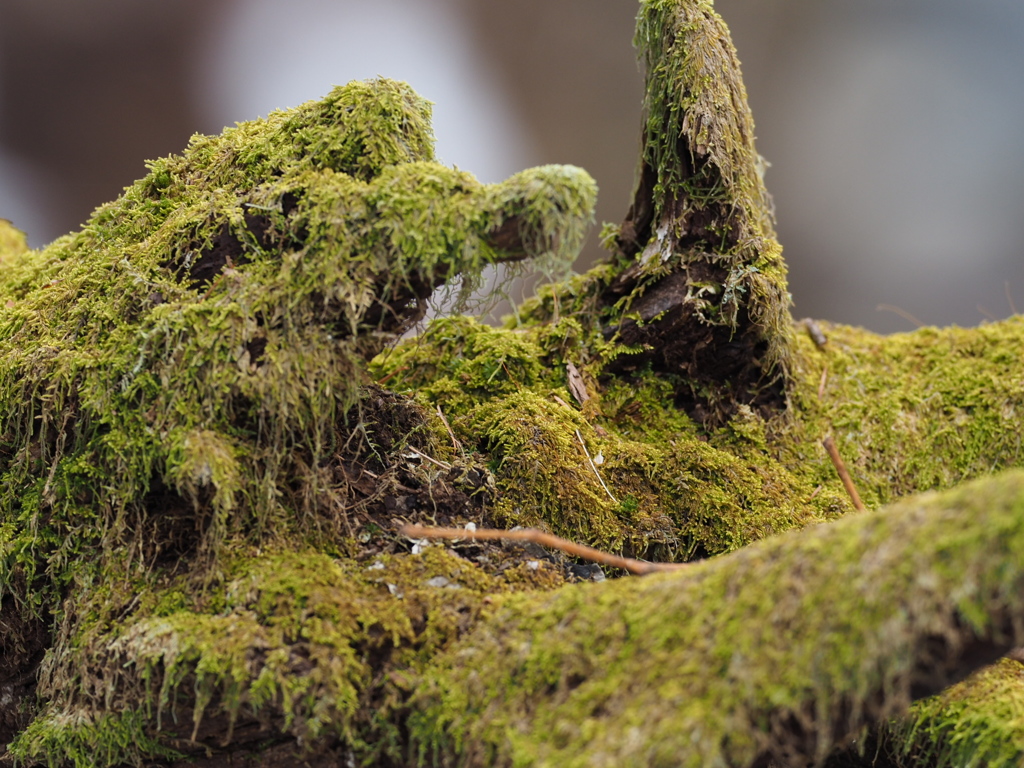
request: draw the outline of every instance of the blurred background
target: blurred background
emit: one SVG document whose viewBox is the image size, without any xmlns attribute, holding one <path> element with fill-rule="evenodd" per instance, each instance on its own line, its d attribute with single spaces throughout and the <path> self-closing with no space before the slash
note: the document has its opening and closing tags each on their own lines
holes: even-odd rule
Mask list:
<svg viewBox="0 0 1024 768">
<path fill-rule="evenodd" d="M 142 161 L 182 150 L 190 137 L 324 95 L 333 84 L 380 75 L 406 80 L 433 102 L 440 159 L 494 182 L 522 168 L 553 161 L 587 167 L 601 186 L 598 221 L 622 221 L 631 196 L 640 122 L 641 77 L 631 45 L 635 0 L 243 0 L 0 0 L 0 217 L 11 219 L 37 247 L 78 226 L 92 210 L 145 172 Z M 772 165 L 766 178 L 775 199 L 779 232 L 789 267 L 795 313 L 856 324 L 884 332 L 914 328 L 915 323 L 971 325 L 1009 315 L 1014 302 L 1024 310 L 1024 16 L 1021 0 L 718 0 L 716 7 L 732 27 L 757 125 L 759 151 Z M 576 269 L 600 259 L 596 229 Z"/>
</svg>

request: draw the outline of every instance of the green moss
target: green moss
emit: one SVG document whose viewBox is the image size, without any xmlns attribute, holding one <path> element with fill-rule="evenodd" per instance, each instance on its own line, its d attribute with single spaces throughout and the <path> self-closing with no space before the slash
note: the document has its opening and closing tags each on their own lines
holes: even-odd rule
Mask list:
<svg viewBox="0 0 1024 768">
<path fill-rule="evenodd" d="M 35 549 L 29 568 L 60 568 L 65 554 L 53 552 L 48 540 L 69 540 L 69 518 L 85 504 L 100 521 L 93 536 L 75 536 L 75 547 L 110 546 L 141 526 L 141 499 L 154 484 L 173 488 L 199 510 L 211 503 L 216 512 L 204 527 L 204 548 L 212 553 L 231 530 L 268 530 L 294 517 L 295 501 L 280 487 L 297 474 L 296 463 L 320 462 L 348 439 L 347 418 L 360 397 L 364 361 L 415 318 L 415 308 L 446 275 L 478 276 L 484 266 L 509 255 L 492 245 L 493 233 L 511 223 L 518 227 L 514 259 L 528 256 L 565 261 L 574 253 L 594 202 L 594 184 L 579 170 L 553 166 L 524 172 L 499 185 L 482 186 L 469 175 L 432 163 L 428 107 L 404 85 L 380 80 L 337 88 L 327 99 L 228 130 L 220 137 L 197 137 L 183 156 L 162 159 L 118 201 L 101 207 L 82 231 L 57 241 L 46 250 L 9 260 L 0 276 L 0 292 L 10 298 L 0 312 L 0 434 L 3 440 L 1 509 L 21 526 L 25 541 L 10 543 L 9 551 Z"/>
<path fill-rule="evenodd" d="M 158 588 L 159 598 L 127 603 L 140 606 L 128 616 L 108 590 L 88 595 L 96 612 L 52 652 L 41 686 L 50 692 L 47 708 L 10 748 L 17 758 L 79 761 L 78 751 L 105 739 L 103 766 L 138 758 L 155 759 L 173 747 L 195 749 L 195 740 L 210 719 L 226 744 L 236 724 L 259 724 L 307 743 L 340 736 L 363 761 L 386 754 L 404 694 L 387 672 L 413 679 L 422 666 L 470 625 L 487 595 L 500 591 L 503 585 L 467 561 L 436 546 L 410 557 L 384 557 L 372 564 L 347 564 L 315 551 L 294 551 L 235 558 L 216 599 L 186 600 L 173 611 L 165 598 L 187 586 L 187 577 Z M 386 670 L 369 659 L 387 657 Z"/>
<path fill-rule="evenodd" d="M 415 322 L 434 288 L 451 278 L 473 283 L 488 264 L 531 258 L 560 271 L 575 257 L 592 214 L 597 189 L 585 172 L 565 165 L 530 169 L 492 186 L 434 162 L 429 105 L 403 84 L 381 79 L 337 88 L 323 100 L 236 126 L 215 137 L 196 136 L 184 154 L 153 161 L 148 175 L 95 213 L 82 229 L 34 252 L 6 221 L 0 229 L 0 584 L 22 621 L 53 621 L 53 644 L 42 667 L 39 694 L 47 706 L 15 749 L 24 759 L 75 760 L 101 739 L 111 742 L 109 763 L 135 759 L 110 712 L 147 713 L 149 736 L 188 746 L 192 730 L 168 732 L 165 711 L 189 710 L 194 728 L 206 719 L 269 718 L 278 730 L 312 742 L 329 733 L 363 749 L 375 728 L 394 728 L 384 707 L 376 720 L 360 714 L 381 666 L 365 659 L 379 644 L 396 663 L 412 663 L 457 635 L 488 582 L 461 559 L 466 600 L 396 599 L 385 587 L 322 553 L 351 551 L 352 510 L 360 507 L 348 467 L 377 468 L 378 494 L 397 484 L 406 444 L 443 456 L 447 432 L 413 405 L 403 424 L 376 423 L 401 409 L 367 400 L 366 361 Z M 383 575 L 411 595 L 424 595 L 418 564 L 449 556 L 432 553 L 385 566 Z M 315 543 L 321 554 L 254 558 L 252 550 L 306 552 Z M 405 468 L 405 482 L 431 484 L 424 469 Z M 452 567 L 435 563 L 437 571 L 456 585 Z M 231 593 L 249 578 L 248 598 Z"/>
<path fill-rule="evenodd" d="M 1022 464 L 1022 456 L 1015 429 L 1007 427 L 1018 422 L 1024 410 L 1024 384 L 1017 373 L 1024 350 L 1024 321 L 1014 318 L 973 329 L 923 329 L 910 333 L 882 337 L 859 329 L 821 323 L 830 340 L 824 350 L 818 350 L 808 337 L 800 337 L 794 368 L 796 384 L 791 395 L 794 412 L 799 414 L 799 424 L 776 438 L 781 448 L 791 453 L 790 461 L 816 462 L 821 452 L 816 442 L 827 433 L 832 433 L 864 499 L 871 506 L 883 504 L 910 493 L 953 486 L 965 480 Z M 824 370 L 825 384 L 818 396 Z"/>
<path fill-rule="evenodd" d="M 338 88 L 323 100 L 195 140 L 182 156 L 153 161 L 148 174 L 76 232 L 36 252 L 4 221 L 0 229 L 0 641 L 26 658 L 50 646 L 39 672 L 39 713 L 10 749 L 25 763 L 116 765 L 217 748 L 242 724 L 313 746 L 339 742 L 360 762 L 407 762 L 409 722 L 422 757 L 482 764 L 743 764 L 785 745 L 782 733 L 793 718 L 807 724 L 810 757 L 822 757 L 837 735 L 903 707 L 922 636 L 995 637 L 992 621 L 1019 607 L 1020 475 L 809 530 L 797 541 L 774 534 L 835 519 L 851 508 L 819 441 L 832 432 L 869 506 L 1018 466 L 1024 321 L 885 337 L 827 324 L 830 343 L 821 351 L 789 325 L 785 280 L 735 54 L 711 3 L 649 0 L 641 5 L 638 40 L 648 65 L 643 180 L 651 181 L 652 231 L 630 256 L 542 290 L 505 329 L 451 316 L 367 363 L 417 320 L 436 285 L 471 288 L 487 265 L 531 258 L 556 271 L 571 262 L 589 222 L 596 192 L 589 175 L 565 166 L 544 166 L 491 186 L 434 162 L 428 105 L 404 85 L 380 79 Z M 360 562 L 355 538 L 388 539 L 406 511 L 386 507 L 402 491 L 430 501 L 471 469 L 485 479 L 470 491 L 488 523 L 540 526 L 581 542 L 641 557 L 682 561 L 736 551 L 677 576 L 533 595 L 562 581 L 558 571 L 519 564 L 499 577 L 442 546 L 407 553 L 405 541 Z M 753 327 L 757 385 L 785 370 L 786 414 L 737 404 L 719 421 L 690 419 L 686 406 L 744 399 L 746 385 L 689 377 L 683 367 L 620 364 L 650 350 L 621 344 L 614 333 L 668 273 L 687 272 L 686 310 L 730 344 Z M 1000 707 L 971 716 L 955 691 L 916 710 L 914 751 L 982 743 Z M 31 649 L 19 628 L 41 621 L 51 636 Z M 620 303 L 608 294 L 633 269 Z M 1000 706 L 1012 704 L 1010 684 L 997 690 Z M 368 371 L 401 395 L 368 385 Z"/>
<path fill-rule="evenodd" d="M 742 409 L 723 434 L 709 436 L 673 405 L 673 382 L 649 373 L 626 380 L 601 376 L 605 364 L 616 357 L 617 349 L 574 317 L 517 328 L 496 329 L 459 317 L 435 320 L 423 334 L 376 359 L 373 370 L 398 390 L 406 389 L 431 410 L 441 406 L 459 440 L 480 454 L 494 472 L 499 495 L 491 510 L 496 525 L 538 526 L 597 547 L 660 559 L 686 559 L 729 551 L 773 533 L 833 518 L 849 507 L 836 478 L 818 461 L 813 471 L 780 462 L 766 435 L 770 427 L 748 408 Z M 566 363 L 577 365 L 588 385 L 590 399 L 577 411 L 567 386 Z M 634 501 L 623 507 L 621 499 L 628 497 Z M 814 491 L 820 481 L 829 489 Z"/>
<path fill-rule="evenodd" d="M 138 764 L 147 759 L 176 759 L 183 755 L 162 745 L 145 732 L 149 717 L 147 712 L 136 711 L 96 714 L 92 709 L 79 709 L 32 722 L 11 748 L 10 755 L 21 764 L 45 765 L 51 768 L 70 766 L 77 768 L 109 768 L 129 763 Z"/>
<path fill-rule="evenodd" d="M 754 146 L 753 118 L 749 108 L 736 54 L 727 28 L 709 0 L 683 3 L 676 0 L 646 0 L 639 11 L 635 43 L 646 69 L 644 161 L 656 172 L 655 218 L 659 220 L 669 201 L 684 199 L 698 211 L 716 204 L 735 208 L 727 214 L 731 217 L 713 225 L 723 225 L 730 244 L 774 235 L 770 201 L 759 170 L 759 159 Z M 706 232 L 712 250 L 719 244 L 709 240 L 713 232 Z"/>
<path fill-rule="evenodd" d="M 419 696 L 411 727 L 424 755 L 455 755 L 456 763 L 470 765 L 680 765 L 752 765 L 759 758 L 822 759 L 834 744 L 830 733 L 848 733 L 875 716 L 896 713 L 909 704 L 911 685 L 927 685 L 933 671 L 918 654 L 935 652 L 934 637 L 948 638 L 952 648 L 975 641 L 1008 644 L 1021 638 L 1010 617 L 1020 612 L 1024 575 L 1017 554 L 1024 543 L 1024 473 L 1011 472 L 942 494 L 916 497 L 878 512 L 855 516 L 791 536 L 777 537 L 680 573 L 615 582 L 596 588 L 575 585 L 545 596 L 511 596 L 501 601 L 495 615 L 436 664 Z"/>
<path fill-rule="evenodd" d="M 906 721 L 894 725 L 890 743 L 897 757 L 897 765 L 906 765 L 911 760 L 925 760 L 936 766 L 984 766 L 995 768 L 1020 764 L 1024 750 L 1024 668 L 1019 660 L 1005 658 L 939 695 L 915 705 Z"/>
<path fill-rule="evenodd" d="M 4 219 L 0 219 L 0 266 L 7 260 L 16 257 L 29 250 L 26 235 L 15 227 L 8 221 Z"/>
</svg>

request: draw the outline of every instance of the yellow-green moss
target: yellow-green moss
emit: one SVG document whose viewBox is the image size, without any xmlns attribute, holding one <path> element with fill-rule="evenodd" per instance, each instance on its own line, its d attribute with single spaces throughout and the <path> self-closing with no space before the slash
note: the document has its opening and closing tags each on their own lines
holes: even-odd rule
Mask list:
<svg viewBox="0 0 1024 768">
<path fill-rule="evenodd" d="M 18 256 L 28 250 L 27 238 L 25 234 L 16 228 L 8 221 L 4 219 L 0 219 L 0 264 L 7 260 Z"/>
<path fill-rule="evenodd" d="M 226 744 L 237 721 L 264 723 L 269 733 L 289 733 L 305 743 L 340 736 L 364 762 L 381 756 L 399 739 L 388 734 L 405 697 L 399 684 L 385 678 L 378 657 L 388 658 L 386 671 L 413 680 L 427 661 L 473 623 L 485 597 L 503 590 L 503 583 L 441 547 L 428 547 L 420 555 L 381 558 L 373 563 L 345 563 L 315 551 L 293 550 L 234 559 L 216 596 L 191 597 L 170 612 L 150 598 L 128 602 L 128 613 L 108 591 L 91 595 L 95 614 L 51 652 L 40 684 L 50 693 L 47 707 L 10 749 L 17 758 L 68 761 L 83 767 L 118 765 L 134 756 L 153 759 L 170 749 L 187 747 L 206 719 L 216 718 L 228 731 L 219 735 Z M 188 576 L 171 583 L 146 585 L 161 595 L 188 593 Z M 114 739 L 91 763 L 79 755 L 79 746 Z M 127 746 L 117 735 L 127 729 L 144 737 Z"/>
<path fill-rule="evenodd" d="M 881 740 L 886 759 L 899 768 L 926 764 L 937 768 L 966 767 L 1000 768 L 1020 765 L 1024 754 L 1024 665 L 1017 659 L 1005 658 L 936 696 L 914 705 L 907 718 L 889 724 Z"/>
<path fill-rule="evenodd" d="M 942 679 L 922 656 L 936 653 L 935 637 L 945 638 L 952 650 L 975 640 L 1008 646 L 1022 637 L 1019 620 L 1024 573 L 1017 555 L 1024 544 L 1024 473 L 1017 470 L 938 495 L 919 496 L 877 512 L 859 515 L 789 536 L 777 537 L 682 572 L 593 586 L 571 586 L 546 596 L 511 596 L 500 601 L 495 614 L 435 664 L 418 696 L 411 726 L 424 760 L 452 754 L 457 765 L 667 766 L 750 765 L 772 755 L 787 764 L 827 756 L 836 735 L 855 733 L 859 725 L 907 707 L 911 689 Z"/>
<path fill-rule="evenodd" d="M 953 486 L 965 480 L 1024 463 L 1019 437 L 1024 421 L 1024 382 L 1019 373 L 1024 353 L 1024 320 L 1015 317 L 976 328 L 923 328 L 912 333 L 879 336 L 860 329 L 821 323 L 830 341 L 821 351 L 807 337 L 800 336 L 794 369 L 796 384 L 791 394 L 792 409 L 799 419 L 792 432 L 782 431 L 775 437 L 786 462 L 814 464 L 821 453 L 815 442 L 828 433 L 832 433 L 867 505 L 877 506 L 910 493 Z"/>
<path fill-rule="evenodd" d="M 96 212 L 81 230 L 34 252 L 6 221 L 0 228 L 0 593 L 26 621 L 51 621 L 54 642 L 41 667 L 38 693 L 46 706 L 13 751 L 26 760 L 77 761 L 95 744 L 111 766 L 151 749 L 130 735 L 145 712 L 148 735 L 160 740 L 164 711 L 186 706 L 197 723 L 213 711 L 233 722 L 240 712 L 277 717 L 276 729 L 314 741 L 329 732 L 369 754 L 395 739 L 368 745 L 375 728 L 395 727 L 387 711 L 366 719 L 362 700 L 382 666 L 362 659 L 382 631 L 397 665 L 427 655 L 457 634 L 484 590 L 499 589 L 467 562 L 460 577 L 438 563 L 435 571 L 464 588 L 464 602 L 401 580 L 442 553 L 386 564 L 382 575 L 413 597 L 399 600 L 355 565 L 333 565 L 325 553 L 349 551 L 354 500 L 344 461 L 374 460 L 381 493 L 390 487 L 409 443 L 443 456 L 448 436 L 438 419 L 417 411 L 384 448 L 374 443 L 375 418 L 388 417 L 386 403 L 365 419 L 366 361 L 418 319 L 433 288 L 449 279 L 472 283 L 489 263 L 530 258 L 561 271 L 575 257 L 592 214 L 597 189 L 586 172 L 564 165 L 523 170 L 501 184 L 482 185 L 469 174 L 434 163 L 429 105 L 404 84 L 380 79 L 336 88 L 325 99 L 193 140 L 184 154 L 153 161 L 148 175 Z M 409 469 L 408 482 L 430 483 L 424 470 Z M 306 555 L 253 556 L 253 548 Z M 229 592 L 249 577 L 248 597 Z M 167 739 L 187 744 L 192 727 Z"/>
<path fill-rule="evenodd" d="M 600 546 L 643 552 L 648 544 L 668 543 L 678 557 L 726 552 L 770 534 L 835 517 L 851 508 L 820 440 L 832 433 L 866 503 L 875 507 L 908 494 L 941 488 L 1023 463 L 1015 425 L 1024 417 L 1024 382 L 1017 374 L 1024 351 L 1024 321 L 1016 318 L 974 329 L 929 329 L 886 337 L 858 329 L 821 323 L 831 339 L 823 351 L 801 334 L 794 339 L 789 414 L 769 421 L 742 407 L 723 429 L 707 432 L 674 408 L 672 377 L 643 374 L 624 378 L 602 373 L 617 351 L 596 332 L 586 330 L 573 318 L 503 329 L 489 328 L 462 317 L 433 322 L 426 333 L 377 359 L 375 371 L 431 407 L 441 406 L 461 440 L 490 460 L 504 492 L 496 507 L 501 522 L 542 526 Z M 565 363 L 574 361 L 589 383 L 590 400 L 580 411 L 557 404 L 574 402 L 566 386 Z M 590 453 L 606 460 L 598 471 L 616 499 L 630 496 L 641 501 L 635 514 L 623 515 L 601 486 L 583 451 L 575 430 L 580 430 Z"/>
</svg>

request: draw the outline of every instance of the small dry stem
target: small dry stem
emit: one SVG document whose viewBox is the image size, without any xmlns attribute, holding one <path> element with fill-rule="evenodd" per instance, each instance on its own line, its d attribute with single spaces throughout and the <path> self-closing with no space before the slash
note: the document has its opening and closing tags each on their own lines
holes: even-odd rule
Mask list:
<svg viewBox="0 0 1024 768">
<path fill-rule="evenodd" d="M 503 530 L 489 529 L 472 530 L 459 528 L 427 527 L 413 524 L 405 524 L 399 531 L 401 535 L 414 539 L 487 540 L 503 540 L 529 542 L 553 549 L 606 566 L 619 568 L 636 575 L 641 575 L 658 572 L 675 571 L 688 567 L 687 563 L 655 563 L 618 556 L 576 543 L 536 529 Z"/>
</svg>

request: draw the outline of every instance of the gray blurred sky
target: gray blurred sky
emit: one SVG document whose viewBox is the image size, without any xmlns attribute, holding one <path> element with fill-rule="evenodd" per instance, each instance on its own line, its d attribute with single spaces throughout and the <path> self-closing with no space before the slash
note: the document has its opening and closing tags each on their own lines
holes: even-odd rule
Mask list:
<svg viewBox="0 0 1024 768">
<path fill-rule="evenodd" d="M 601 187 L 599 219 L 620 220 L 628 205 L 638 136 L 640 81 L 630 43 L 636 4 L 628 0 L 280 0 L 178 0 L 174 4 L 126 0 L 0 0 L 0 214 L 27 230 L 36 246 L 67 230 L 143 171 L 142 159 L 180 150 L 193 130 L 207 132 L 324 94 L 333 84 L 380 74 L 408 81 L 435 104 L 439 157 L 493 182 L 529 165 L 568 161 L 590 169 Z M 1016 0 L 816 0 L 719 0 L 717 7 L 733 28 L 758 126 L 759 150 L 773 164 L 766 180 L 775 197 L 797 314 L 862 324 L 883 331 L 913 327 L 896 314 L 875 311 L 879 303 L 895 304 L 926 322 L 968 325 L 1010 314 L 1003 283 L 1024 309 L 1024 4 Z M 601 257 L 592 243 L 579 266 Z"/>
</svg>

